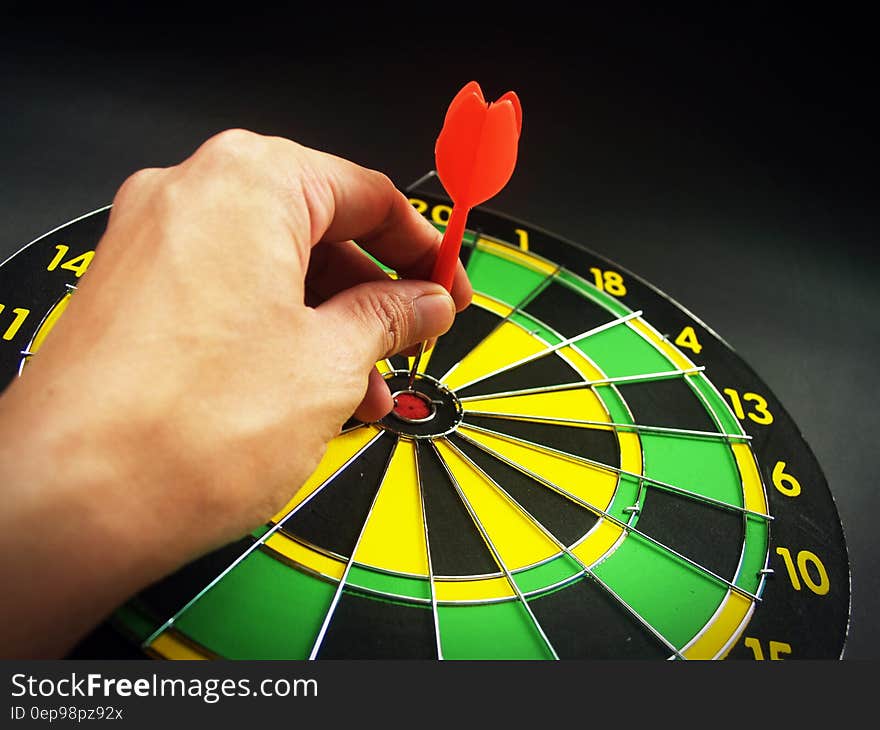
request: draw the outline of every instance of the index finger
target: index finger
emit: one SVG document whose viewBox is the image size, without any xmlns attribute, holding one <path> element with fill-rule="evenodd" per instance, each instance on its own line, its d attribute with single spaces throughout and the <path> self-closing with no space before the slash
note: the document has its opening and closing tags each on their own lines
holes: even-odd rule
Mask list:
<svg viewBox="0 0 880 730">
<path fill-rule="evenodd" d="M 321 242 L 334 243 L 351 239 L 385 265 L 394 269 L 402 277 L 429 280 L 442 237 L 432 224 L 420 215 L 386 175 L 326 153 L 308 149 L 309 174 L 305 178 L 304 194 L 313 198 L 309 205 L 312 217 L 312 247 Z M 472 289 L 460 260 L 456 268 L 451 295 L 460 309 L 470 301 Z"/>
</svg>

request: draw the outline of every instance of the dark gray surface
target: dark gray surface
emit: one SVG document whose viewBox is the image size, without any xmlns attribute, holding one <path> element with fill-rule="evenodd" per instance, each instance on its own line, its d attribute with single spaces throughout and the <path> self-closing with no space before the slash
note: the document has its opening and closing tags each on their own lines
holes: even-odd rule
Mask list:
<svg viewBox="0 0 880 730">
<path fill-rule="evenodd" d="M 3 113 L 0 135 L 0 257 L 73 217 L 108 203 L 124 177 L 140 167 L 173 164 L 192 152 L 209 134 L 234 125 L 286 136 L 382 170 L 403 186 L 433 166 L 433 145 L 446 105 L 461 84 L 475 77 L 492 98 L 512 87 L 521 95 L 525 120 L 519 166 L 510 185 L 490 205 L 587 245 L 647 279 L 709 324 L 749 362 L 790 411 L 824 468 L 846 532 L 852 569 L 852 624 L 845 657 L 880 659 L 880 595 L 874 527 L 879 506 L 875 459 L 879 421 L 875 374 L 880 345 L 874 122 L 867 99 L 874 76 L 862 17 L 723 17 L 679 19 L 644 13 L 630 18 L 597 13 L 578 20 L 550 14 L 503 26 L 488 17 L 466 32 L 442 38 L 448 12 L 417 16 L 403 8 L 393 17 L 262 13 L 224 21 L 163 17 L 18 19 L 6 26 L 0 85 Z"/>
</svg>

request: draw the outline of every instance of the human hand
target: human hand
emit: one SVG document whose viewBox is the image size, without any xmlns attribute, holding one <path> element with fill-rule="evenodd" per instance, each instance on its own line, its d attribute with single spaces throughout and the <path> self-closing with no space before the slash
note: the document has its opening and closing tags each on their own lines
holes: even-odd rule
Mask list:
<svg viewBox="0 0 880 730">
<path fill-rule="evenodd" d="M 272 516 L 314 470 L 326 446 L 352 414 L 370 422 L 391 410 L 391 396 L 373 363 L 446 331 L 472 294 L 460 265 L 451 295 L 427 281 L 441 237 L 384 175 L 288 141 L 235 130 L 214 137 L 179 166 L 137 172 L 118 191 L 107 229 L 89 269 L 65 313 L 21 376 L 0 398 L 0 481 L 12 506 L 1 520 L 5 554 L 22 556 L 25 564 L 5 566 L 5 585 L 33 585 L 35 573 L 55 581 L 73 627 L 42 629 L 39 653 L 53 653 L 130 594 L 196 556 L 246 533 Z M 21 613 L 29 598 L 20 594 L 1 609 L 6 623 L 34 621 Z M 393 282 L 359 250 L 351 238 L 406 278 Z M 21 525 L 53 524 L 52 537 L 21 535 Z M 91 591 L 85 605 L 70 607 L 84 588 Z"/>
</svg>

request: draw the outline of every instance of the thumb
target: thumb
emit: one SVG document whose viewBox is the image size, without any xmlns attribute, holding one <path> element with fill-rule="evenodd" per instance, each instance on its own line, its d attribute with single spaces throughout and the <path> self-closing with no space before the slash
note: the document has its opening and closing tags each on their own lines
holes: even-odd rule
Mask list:
<svg viewBox="0 0 880 730">
<path fill-rule="evenodd" d="M 340 292 L 319 306 L 317 311 L 327 327 L 327 333 L 353 357 L 367 366 L 426 340 L 442 335 L 451 327 L 456 311 L 453 299 L 442 286 L 428 281 L 388 280 L 364 283 Z"/>
</svg>

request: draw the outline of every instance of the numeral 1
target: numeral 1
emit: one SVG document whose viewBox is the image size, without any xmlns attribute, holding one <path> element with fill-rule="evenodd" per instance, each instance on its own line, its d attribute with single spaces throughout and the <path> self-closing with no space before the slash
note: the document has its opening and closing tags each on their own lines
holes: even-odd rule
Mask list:
<svg viewBox="0 0 880 730">
<path fill-rule="evenodd" d="M 17 333 L 25 320 L 30 313 L 30 309 L 19 308 L 15 308 L 11 310 L 15 316 L 11 323 L 2 334 L 2 339 L 8 341 L 12 339 Z M 6 305 L 0 304 L 0 314 L 4 311 Z"/>
<path fill-rule="evenodd" d="M 522 229 L 515 229 L 514 231 L 517 235 L 519 244 L 519 248 L 524 251 L 529 251 L 529 243 L 528 232 Z"/>
</svg>

